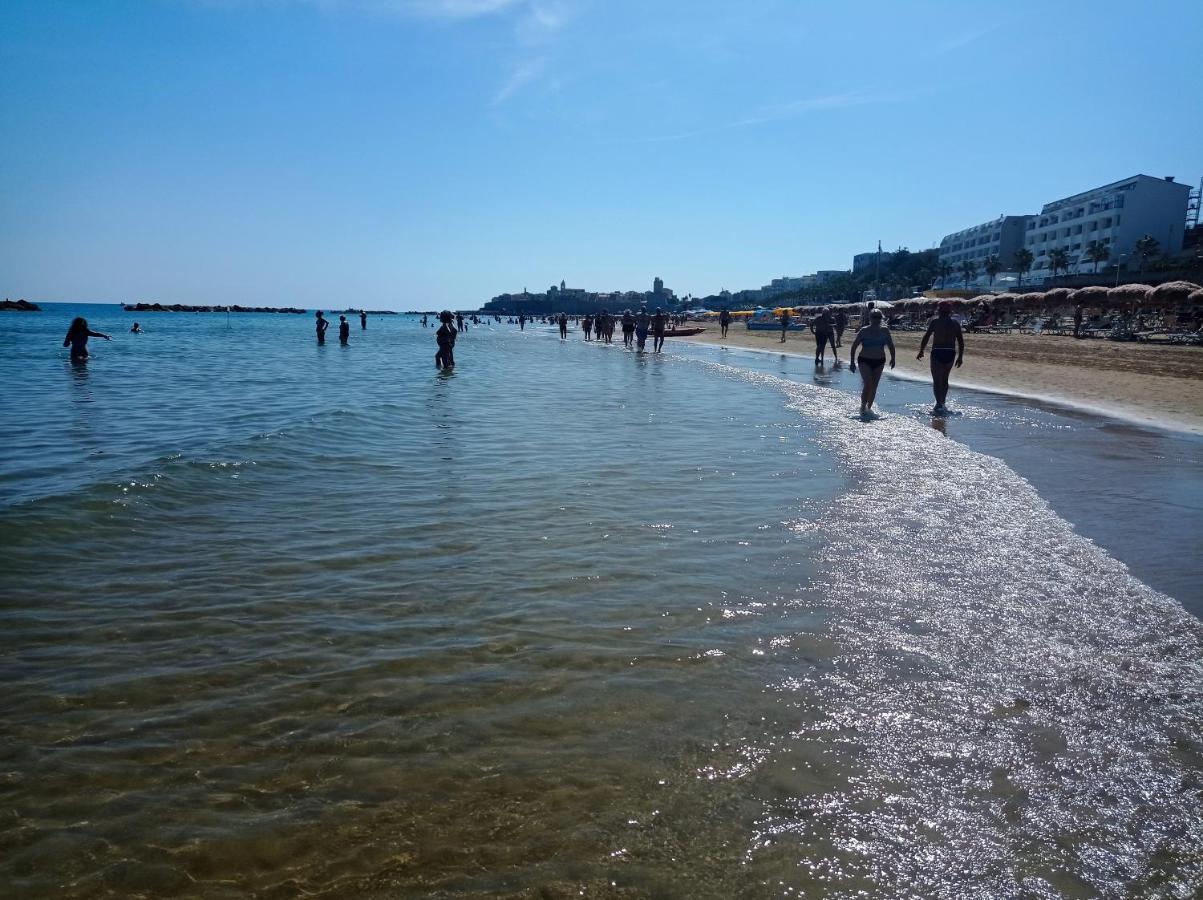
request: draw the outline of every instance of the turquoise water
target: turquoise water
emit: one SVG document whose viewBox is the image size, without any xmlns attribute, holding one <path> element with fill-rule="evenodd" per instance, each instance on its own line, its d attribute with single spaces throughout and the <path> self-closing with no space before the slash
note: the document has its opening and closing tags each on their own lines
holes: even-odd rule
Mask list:
<svg viewBox="0 0 1203 900">
<path fill-rule="evenodd" d="M 11 896 L 669 896 L 1192 896 L 1203 883 L 1203 629 L 1197 617 L 1201 461 L 1197 441 L 1000 399 L 966 394 L 942 433 L 931 427 L 922 386 L 887 382 L 880 421 L 858 422 L 847 373 L 818 372 L 797 360 L 673 344 L 660 358 L 556 339 L 548 328 L 474 327 L 459 341 L 455 374 L 434 372 L 432 332 L 406 317 L 374 317 L 349 347 L 314 345 L 308 316 L 144 316 L 145 335 L 126 334 L 134 317 L 110 306 L 84 309 L 93 327 L 115 334 L 86 365 L 72 365 L 57 347 L 74 308 L 51 306 L 45 314 L 5 317 L 0 369 L 7 391 L 0 459 L 1 670 L 6 688 L 0 731 L 0 883 Z"/>
</svg>

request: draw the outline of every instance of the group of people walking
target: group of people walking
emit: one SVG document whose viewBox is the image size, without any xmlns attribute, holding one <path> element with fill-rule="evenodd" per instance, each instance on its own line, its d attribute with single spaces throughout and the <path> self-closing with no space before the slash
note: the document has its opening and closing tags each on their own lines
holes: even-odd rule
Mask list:
<svg viewBox="0 0 1203 900">
<path fill-rule="evenodd" d="M 607 344 L 612 343 L 615 325 L 620 324 L 624 346 L 644 352 L 647 338 L 650 334 L 653 339 L 653 352 L 661 353 L 670 317 L 658 306 L 652 314 L 643 306 L 637 314 L 628 309 L 618 318 L 604 309 L 597 316 L 585 315 L 580 319 L 585 341 L 597 340 Z M 567 338 L 567 316 L 561 312 L 557 319 L 562 340 Z"/>
</svg>

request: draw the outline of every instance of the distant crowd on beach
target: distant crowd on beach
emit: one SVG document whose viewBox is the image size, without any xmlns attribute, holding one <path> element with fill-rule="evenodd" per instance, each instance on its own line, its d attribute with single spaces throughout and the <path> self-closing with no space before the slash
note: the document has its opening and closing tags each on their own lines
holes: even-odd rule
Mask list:
<svg viewBox="0 0 1203 900">
<path fill-rule="evenodd" d="M 616 328 L 621 332 L 624 348 L 645 353 L 647 338 L 652 337 L 652 353 L 662 353 L 665 337 L 674 336 L 685 320 L 656 307 L 653 312 L 642 306 L 637 312 L 627 309 L 616 316 L 608 312 L 571 316 L 565 313 L 541 316 L 536 320 L 557 327 L 561 340 L 567 340 L 570 324 L 580 326 L 585 341 L 612 344 Z M 861 316 L 861 324 L 849 350 L 850 371 L 859 372 L 862 380 L 860 414 L 870 417 L 887 360 L 892 370 L 896 363 L 896 351 L 889 327 L 883 323 L 884 315 L 870 300 Z M 951 370 L 963 364 L 964 338 L 960 322 L 951 316 L 952 303 L 941 301 L 929 322 L 916 358 L 923 359 L 931 342 L 930 363 L 936 414 L 945 413 Z M 823 366 L 829 348 L 834 366 L 840 367 L 839 351 L 848 322 L 846 311 L 824 308 L 807 324 L 816 341 L 815 365 Z M 480 316 L 444 310 L 437 315 L 435 366 L 443 372 L 455 368 L 454 350 L 458 336 L 467 331 L 470 324 L 480 324 Z M 112 339 L 110 334 L 92 330 L 83 316 L 73 319 L 62 345 L 71 348 L 71 361 L 79 362 L 88 359 L 88 338 Z M 315 334 L 318 345 L 324 345 L 331 322 L 320 310 L 315 313 Z M 351 326 L 346 315 L 339 315 L 338 336 L 341 345 L 349 345 Z M 782 343 L 793 324 L 789 309 L 780 312 Z M 733 318 L 728 309 L 718 314 L 721 333 L 725 336 Z M 520 314 L 507 320 L 522 330 L 537 319 Z M 359 314 L 361 331 L 367 331 L 368 315 L 362 309 Z M 132 334 L 144 333 L 138 321 L 129 329 Z M 429 315 L 422 314 L 420 326 L 429 327 Z M 494 313 L 490 318 L 501 324 L 502 315 Z"/>
</svg>

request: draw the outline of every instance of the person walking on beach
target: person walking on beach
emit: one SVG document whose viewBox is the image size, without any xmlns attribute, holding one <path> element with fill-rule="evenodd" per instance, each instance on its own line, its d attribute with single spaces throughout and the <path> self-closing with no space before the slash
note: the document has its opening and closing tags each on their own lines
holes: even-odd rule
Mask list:
<svg viewBox="0 0 1203 900">
<path fill-rule="evenodd" d="M 566 314 L 561 312 L 557 318 L 560 336 L 562 340 L 567 338 L 568 322 Z"/>
<path fill-rule="evenodd" d="M 859 364 L 862 381 L 861 404 L 860 412 L 863 417 L 871 413 L 879 382 L 884 370 L 885 361 L 885 349 L 889 348 L 889 365 L 892 370 L 895 365 L 896 350 L 889 329 L 882 326 L 882 313 L 875 309 L 870 315 L 870 324 L 860 328 L 850 349 L 850 370 L 855 372 Z M 858 358 L 856 354 L 858 347 L 863 348 Z"/>
<path fill-rule="evenodd" d="M 933 381 L 933 390 L 936 402 L 933 412 L 939 414 L 946 412 L 945 402 L 949 386 L 949 376 L 954 365 L 959 368 L 962 364 L 964 348 L 963 334 L 959 322 L 951 317 L 951 305 L 947 300 L 938 302 L 937 316 L 930 321 L 916 358 L 922 360 L 929 340 L 933 340 L 930 365 Z"/>
<path fill-rule="evenodd" d="M 584 341 L 591 341 L 592 337 L 593 319 L 590 315 L 585 315 L 582 321 L 582 328 L 584 335 Z"/>
<path fill-rule="evenodd" d="M 662 351 L 665 335 L 667 320 L 666 314 L 658 306 L 652 318 L 652 328 L 654 348 L 654 352 L 658 353 Z"/>
<path fill-rule="evenodd" d="M 719 320 L 721 331 L 721 337 L 726 338 L 731 320 L 731 312 L 725 307 L 720 313 Z"/>
<path fill-rule="evenodd" d="M 836 313 L 834 318 L 835 334 L 835 340 L 834 347 L 838 348 L 842 346 L 842 336 L 848 324 L 848 317 L 846 311 L 841 308 Z"/>
<path fill-rule="evenodd" d="M 637 350 L 641 352 L 645 350 L 645 345 L 650 325 L 650 317 L 645 306 L 641 306 L 639 312 L 636 317 L 636 326 L 635 330 Z"/>
<path fill-rule="evenodd" d="M 835 346 L 834 324 L 829 307 L 824 307 L 820 314 L 811 321 L 810 328 L 815 337 L 816 343 L 816 349 L 815 366 L 823 364 L 826 346 L 830 343 L 832 351 L 834 363 L 838 365 L 838 353 Z"/>
<path fill-rule="evenodd" d="M 442 324 L 436 332 L 436 341 L 439 348 L 435 356 L 436 367 L 444 370 L 453 368 L 455 364 L 453 351 L 458 331 L 454 326 L 454 318 L 450 311 L 443 311 L 439 317 Z"/>
<path fill-rule="evenodd" d="M 1073 314 L 1074 328 L 1074 337 L 1079 339 L 1083 318 L 1083 306 L 1079 303 L 1075 305 Z"/>
<path fill-rule="evenodd" d="M 70 357 L 72 361 L 81 361 L 89 358 L 87 347 L 88 337 L 99 337 L 111 342 L 111 336 L 107 334 L 90 330 L 87 321 L 82 317 L 76 317 L 70 325 L 63 342 L 62 347 L 71 346 Z"/>
<path fill-rule="evenodd" d="M 324 346 L 325 340 L 325 335 L 330 323 L 324 317 L 323 311 L 318 310 L 315 315 L 316 319 L 315 323 L 317 343 Z"/>
<path fill-rule="evenodd" d="M 339 336 L 340 344 L 346 346 L 349 342 L 349 338 L 350 326 L 345 315 L 340 315 Z"/>
<path fill-rule="evenodd" d="M 790 310 L 787 308 L 782 310 L 780 315 L 781 329 L 781 335 L 780 342 L 786 342 L 787 333 L 791 319 Z"/>
<path fill-rule="evenodd" d="M 633 336 L 635 325 L 635 319 L 629 308 L 622 313 L 621 324 L 624 346 L 630 349 L 633 345 Z"/>
<path fill-rule="evenodd" d="M 367 324 L 367 316 L 366 311 L 361 309 L 360 315 L 361 326 L 361 330 L 366 330 Z"/>
</svg>

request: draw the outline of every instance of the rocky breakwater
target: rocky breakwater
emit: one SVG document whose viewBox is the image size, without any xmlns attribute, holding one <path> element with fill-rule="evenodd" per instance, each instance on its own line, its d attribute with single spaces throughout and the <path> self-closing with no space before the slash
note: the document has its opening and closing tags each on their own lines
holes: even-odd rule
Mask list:
<svg viewBox="0 0 1203 900">
<path fill-rule="evenodd" d="M 22 299 L 15 301 L 10 300 L 6 298 L 0 304 L 0 310 L 15 311 L 41 311 L 38 305 Z"/>
<path fill-rule="evenodd" d="M 125 311 L 132 312 L 190 312 L 194 313 L 207 312 L 266 313 L 278 313 L 305 314 L 307 310 L 296 308 L 246 307 L 238 305 L 196 305 L 148 303 L 124 304 Z"/>
</svg>

